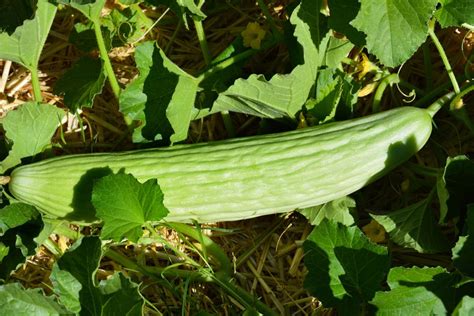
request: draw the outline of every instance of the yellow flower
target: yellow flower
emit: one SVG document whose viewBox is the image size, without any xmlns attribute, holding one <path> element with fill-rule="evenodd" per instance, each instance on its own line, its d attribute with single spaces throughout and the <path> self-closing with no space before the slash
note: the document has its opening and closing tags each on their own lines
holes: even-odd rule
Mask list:
<svg viewBox="0 0 474 316">
<path fill-rule="evenodd" d="M 243 38 L 243 42 L 245 47 L 250 47 L 254 49 L 259 49 L 261 45 L 261 41 L 264 39 L 265 35 L 265 30 L 263 30 L 259 24 L 255 22 L 250 22 L 252 23 L 248 23 L 246 28 L 241 34 Z"/>
<path fill-rule="evenodd" d="M 386 238 L 385 233 L 386 233 L 384 228 L 379 223 L 374 220 L 371 220 L 371 222 L 363 227 L 362 229 L 368 238 L 372 241 L 376 243 L 384 242 Z"/>
<path fill-rule="evenodd" d="M 357 68 L 359 72 L 358 78 L 361 79 L 368 73 L 371 72 L 376 71 L 379 69 L 374 63 L 373 64 L 363 52 L 362 55 L 362 60 L 357 67 Z"/>
</svg>

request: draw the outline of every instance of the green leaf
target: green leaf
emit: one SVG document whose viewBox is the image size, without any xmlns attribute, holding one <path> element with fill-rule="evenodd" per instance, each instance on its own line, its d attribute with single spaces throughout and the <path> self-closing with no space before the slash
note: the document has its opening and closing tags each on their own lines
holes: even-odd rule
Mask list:
<svg viewBox="0 0 474 316">
<path fill-rule="evenodd" d="M 101 24 L 109 26 L 109 31 L 113 36 L 113 46 L 123 46 L 124 43 L 133 43 L 139 41 L 153 25 L 153 21 L 149 18 L 147 16 L 139 5 L 133 5 L 121 10 L 112 10 L 111 14 L 108 15 L 103 18 Z"/>
<path fill-rule="evenodd" d="M 396 67 L 409 59 L 426 39 L 428 30 L 428 22 L 431 17 L 439 0 L 363 0 L 361 3 L 361 8 L 356 18 L 350 23 L 355 27 L 366 34 L 367 48 L 369 52 L 377 56 L 381 63 L 389 67 Z"/>
<path fill-rule="evenodd" d="M 14 32 L 17 27 L 20 26 L 27 20 L 34 18 L 36 9 L 36 1 L 32 0 L 3 0 L 0 4 L 0 32 L 6 32 L 10 35 Z"/>
<path fill-rule="evenodd" d="M 16 203 L 7 206 L 0 210 L 0 227 L 1 231 L 0 242 L 3 246 L 3 257 L 0 263 L 0 278 L 5 279 L 21 264 L 25 262 L 26 257 L 35 254 L 37 245 L 34 240 L 41 232 L 43 225 L 40 215 L 33 206 L 21 203 Z"/>
<path fill-rule="evenodd" d="M 92 195 L 92 202 L 97 212 L 97 216 L 104 221 L 104 226 L 101 235 L 104 239 L 112 239 L 119 241 L 126 238 L 135 243 L 143 235 L 142 227 L 146 222 L 153 221 L 158 221 L 164 218 L 169 212 L 163 204 L 163 194 L 155 178 L 151 179 L 142 184 L 131 175 L 127 174 L 113 174 L 103 177 L 94 184 Z"/>
<path fill-rule="evenodd" d="M 6 170 L 20 163 L 22 158 L 30 157 L 42 152 L 50 143 L 53 135 L 65 114 L 64 111 L 52 105 L 46 104 L 41 104 L 33 102 L 29 102 L 22 105 L 16 110 L 8 112 L 7 116 L 2 121 L 3 127 L 9 140 L 13 141 L 13 145 L 7 158 L 1 162 L 2 169 Z"/>
<path fill-rule="evenodd" d="M 104 296 L 102 309 L 103 311 L 103 315 L 122 315 L 123 311 L 127 311 L 127 315 L 134 315 L 141 316 L 144 303 L 144 301 L 139 292 L 139 288 L 137 284 L 132 282 L 121 273 L 116 273 L 105 281 L 102 281 L 99 285 L 102 295 Z"/>
<path fill-rule="evenodd" d="M 94 24 L 89 21 L 86 23 L 76 23 L 70 34 L 68 39 L 70 43 L 71 43 L 84 52 L 90 52 L 93 50 L 98 48 L 96 37 L 94 30 Z M 111 35 L 109 29 L 105 27 L 100 27 L 104 38 L 106 49 L 108 50 L 112 47 L 111 39 Z"/>
<path fill-rule="evenodd" d="M 158 48 L 154 42 L 146 42 L 136 47 L 135 58 L 140 74 L 120 95 L 120 111 L 126 115 L 131 120 L 136 120 L 142 125 L 134 131 L 133 138 L 134 142 L 161 140 L 173 143 L 186 139 L 199 81 L 186 73 L 168 59 L 162 50 Z"/>
<path fill-rule="evenodd" d="M 54 92 L 59 95 L 64 94 L 64 104 L 74 113 L 83 107 L 92 107 L 95 96 L 101 93 L 106 80 L 106 76 L 102 66 L 102 62 L 98 59 L 85 56 L 75 62 L 71 68 L 67 70 L 63 76 L 59 78 L 54 87 Z"/>
<path fill-rule="evenodd" d="M 335 69 L 331 68 L 327 68 L 319 72 L 316 84 L 316 98 L 306 103 L 306 107 L 308 110 L 308 120 L 314 125 L 323 123 L 334 120 L 339 102 L 341 98 L 343 90 L 343 75 Z"/>
<path fill-rule="evenodd" d="M 82 286 L 80 282 L 69 272 L 65 270 L 60 270 L 58 266 L 54 265 L 51 272 L 50 278 L 52 282 L 53 288 L 54 293 L 58 296 L 60 303 L 70 311 L 74 313 L 78 313 L 81 311 L 80 298 L 80 293 Z"/>
<path fill-rule="evenodd" d="M 11 35 L 7 32 L 0 33 L 0 59 L 6 59 L 20 64 L 31 70 L 36 69 L 42 49 L 46 40 L 56 12 L 56 7 L 47 0 L 38 0 L 37 5 L 36 13 L 33 19 L 25 21 L 22 25 L 17 27 Z"/>
<path fill-rule="evenodd" d="M 350 52 L 354 46 L 351 42 L 345 39 L 341 39 L 331 36 L 329 40 L 328 47 L 325 55 L 323 64 L 331 68 L 337 68 L 342 69 L 341 65 L 341 61 L 348 56 Z"/>
<path fill-rule="evenodd" d="M 474 266 L 472 262 L 474 255 L 474 204 L 468 205 L 468 210 L 466 223 L 467 233 L 459 238 L 455 246 L 452 250 L 452 254 L 453 264 L 456 269 L 465 275 L 474 278 Z"/>
<path fill-rule="evenodd" d="M 144 302 L 138 291 L 138 285 L 132 282 L 120 273 L 114 275 L 109 279 L 98 284 L 95 277 L 102 255 L 101 242 L 98 237 L 84 237 L 73 245 L 58 261 L 53 268 L 52 279 L 55 293 L 60 295 L 60 301 L 66 305 L 70 310 L 75 312 L 79 309 L 81 315 L 123 315 L 138 316 L 142 315 L 142 309 Z M 78 307 L 78 300 L 80 304 Z"/>
<path fill-rule="evenodd" d="M 360 9 L 361 5 L 358 0 L 328 0 L 328 4 L 330 11 L 330 15 L 328 20 L 328 24 L 330 28 L 336 31 L 345 35 L 351 42 L 359 47 L 363 47 L 365 44 L 365 34 L 355 28 L 350 23 L 356 16 Z"/>
<path fill-rule="evenodd" d="M 324 219 L 311 233 L 303 245 L 305 253 L 304 262 L 308 270 L 308 274 L 303 285 L 327 307 L 336 307 L 341 314 L 356 314 L 360 304 L 370 300 L 381 286 L 383 279 L 389 268 L 390 261 L 387 248 L 373 244 L 365 236 L 358 227 L 349 227 Z"/>
<path fill-rule="evenodd" d="M 195 18 L 201 20 L 206 18 L 206 15 L 199 8 L 195 3 L 194 0 L 147 0 L 145 1 L 155 6 L 164 5 L 170 8 L 183 22 L 187 29 L 188 27 L 187 17 L 186 19 L 187 14 L 191 15 Z"/>
<path fill-rule="evenodd" d="M 69 313 L 64 309 L 50 297 L 46 296 L 40 289 L 25 289 L 18 283 L 13 283 L 0 286 L 0 313 L 3 315 L 17 315 L 21 316 L 42 315 L 61 315 Z"/>
<path fill-rule="evenodd" d="M 377 292 L 374 298 L 370 303 L 377 307 L 377 311 L 376 315 L 443 315 L 454 307 L 456 292 L 453 287 L 457 280 L 456 276 L 448 273 L 445 269 L 440 267 L 432 268 L 423 268 L 415 267 L 411 268 L 395 267 L 390 270 L 388 277 L 388 281 L 391 291 L 385 292 Z"/>
<path fill-rule="evenodd" d="M 68 5 L 79 11 L 87 17 L 87 18 L 95 23 L 99 20 L 102 10 L 105 4 L 106 0 L 54 0 L 59 4 Z"/>
<path fill-rule="evenodd" d="M 474 297 L 464 296 L 457 306 L 456 307 L 452 314 L 452 316 L 469 316 L 474 315 Z"/>
<path fill-rule="evenodd" d="M 336 222 L 340 223 L 346 226 L 350 226 L 355 223 L 353 215 L 351 213 L 353 212 L 356 205 L 355 201 L 351 198 L 346 196 L 342 198 L 331 201 L 322 205 L 317 206 L 304 209 L 305 210 L 298 211 L 307 218 L 310 224 L 316 226 L 320 224 L 324 219 L 332 220 Z"/>
<path fill-rule="evenodd" d="M 295 27 L 294 34 L 303 48 L 304 54 L 304 64 L 296 66 L 290 74 L 276 74 L 268 82 L 263 75 L 252 75 L 247 79 L 239 79 L 227 90 L 219 95 L 213 106 L 213 111 L 223 111 L 227 110 L 244 113 L 267 118 L 279 118 L 286 117 L 295 118 L 296 113 L 301 109 L 308 97 L 310 91 L 315 82 L 318 67 L 322 66 L 329 39 L 326 17 L 320 13 L 321 1 L 305 0 L 293 11 L 290 21 Z"/>
<path fill-rule="evenodd" d="M 471 193 L 474 192 L 474 161 L 472 161 L 465 156 L 457 156 L 453 158 L 449 157 L 447 160 L 445 168 L 442 177 L 439 178 L 437 184 L 437 191 L 440 204 L 440 223 L 444 223 L 448 220 L 458 217 L 462 214 L 465 214 L 467 205 L 474 202 L 474 195 Z"/>
<path fill-rule="evenodd" d="M 382 225 L 389 235 L 391 240 L 401 246 L 412 248 L 421 253 L 433 253 L 445 251 L 449 249 L 449 245 L 445 237 L 438 226 L 431 208 L 431 196 L 405 208 L 382 215 L 371 214 L 369 215 Z"/>
<path fill-rule="evenodd" d="M 439 0 L 441 8 L 436 11 L 435 15 L 439 22 L 443 28 L 451 26 L 460 26 L 464 23 L 474 25 L 474 0 Z"/>
<path fill-rule="evenodd" d="M 69 292 L 66 302 L 73 306 L 74 302 L 69 301 L 70 295 L 74 294 L 78 287 L 77 282 L 82 286 L 81 287 L 78 297 L 82 307 L 81 314 L 100 315 L 102 300 L 100 291 L 96 284 L 95 274 L 99 266 L 100 260 L 102 256 L 101 242 L 99 238 L 95 237 L 84 237 L 76 242 L 55 264 L 56 268 L 52 268 L 57 272 L 53 276 L 53 280 L 60 283 L 55 291 L 63 292 L 65 291 Z M 66 271 L 78 281 L 72 283 L 69 274 L 66 280 L 57 280 L 58 275 L 58 271 Z"/>
<path fill-rule="evenodd" d="M 22 203 L 16 203 L 7 206 L 0 210 L 0 236 L 2 236 L 9 230 L 20 226 L 26 223 L 39 217 L 40 215 L 36 209 L 32 206 L 28 204 Z"/>
</svg>

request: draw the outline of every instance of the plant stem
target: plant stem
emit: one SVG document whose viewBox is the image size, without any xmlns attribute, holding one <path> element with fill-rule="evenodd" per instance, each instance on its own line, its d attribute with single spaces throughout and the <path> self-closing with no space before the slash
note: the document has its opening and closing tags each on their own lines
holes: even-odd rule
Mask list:
<svg viewBox="0 0 474 316">
<path fill-rule="evenodd" d="M 229 138 L 232 138 L 236 136 L 236 130 L 229 113 L 229 111 L 225 110 L 226 111 L 221 111 L 221 116 L 223 120 L 223 122 Z"/>
<path fill-rule="evenodd" d="M 230 295 L 235 298 L 247 309 L 257 309 L 257 311 L 264 315 L 277 315 L 272 309 L 265 304 L 261 302 L 245 290 L 232 283 L 228 278 L 216 276 L 214 279 L 217 284 L 225 291 Z"/>
<path fill-rule="evenodd" d="M 104 39 L 102 33 L 100 23 L 99 21 L 92 21 L 94 26 L 94 30 L 101 58 L 104 64 L 105 71 L 114 94 L 117 99 L 119 98 L 121 90 L 113 69 L 111 62 L 109 58 Z"/>
<path fill-rule="evenodd" d="M 249 49 L 243 52 L 236 55 L 223 60 L 219 62 L 214 65 L 209 69 L 202 73 L 197 77 L 198 83 L 204 80 L 215 73 L 233 65 L 254 55 L 260 51 L 267 49 L 271 47 L 281 41 L 278 39 L 265 43 L 260 49 Z"/>
<path fill-rule="evenodd" d="M 427 91 L 431 91 L 433 87 L 433 68 L 432 63 L 431 54 L 428 43 L 425 43 L 422 48 L 423 52 L 424 62 L 425 73 L 426 83 L 426 89 Z"/>
<path fill-rule="evenodd" d="M 33 67 L 29 69 L 31 73 L 31 82 L 33 90 L 34 97 L 35 101 L 40 102 L 44 101 L 43 100 L 42 96 L 40 83 L 39 79 L 38 70 L 36 67 Z"/>
<path fill-rule="evenodd" d="M 428 107 L 427 110 L 432 117 L 442 108 L 442 106 L 449 102 L 454 98 L 455 94 L 454 92 L 449 92 L 437 100 Z"/>
<path fill-rule="evenodd" d="M 450 80 L 434 88 L 432 89 L 434 90 L 427 91 L 425 95 L 416 102 L 413 106 L 418 107 L 426 107 L 425 103 L 426 104 L 436 97 L 444 93 L 449 89 L 451 85 L 451 84 Z M 461 81 L 465 80 L 465 76 L 461 75 L 457 77 L 457 80 Z"/>
<path fill-rule="evenodd" d="M 373 102 L 372 109 L 374 113 L 379 112 L 380 112 L 380 104 L 385 90 L 388 85 L 392 85 L 395 83 L 399 83 L 400 81 L 398 74 L 390 74 L 381 80 L 381 81 L 377 88 L 375 93 Z"/>
<path fill-rule="evenodd" d="M 130 270 L 136 271 L 150 277 L 160 279 L 164 276 L 184 278 L 190 278 L 190 277 L 195 279 L 198 275 L 196 271 L 176 269 L 167 267 L 168 268 L 154 267 L 148 267 L 140 265 L 135 262 L 117 251 L 109 248 L 106 251 L 104 255 L 126 268 Z"/>
<path fill-rule="evenodd" d="M 200 241 L 202 246 L 206 248 L 207 252 L 217 260 L 219 264 L 220 270 L 226 275 L 230 276 L 232 272 L 231 267 L 231 263 L 227 256 L 220 246 L 215 243 L 212 239 L 206 236 L 201 234 L 193 227 L 186 224 L 180 223 L 168 223 L 167 225 L 171 228 L 181 233 L 198 241 Z"/>
<path fill-rule="evenodd" d="M 198 18 L 193 18 L 193 22 L 195 27 L 196 32 L 202 52 L 206 66 L 210 65 L 212 61 L 212 57 L 209 49 L 205 33 L 203 26 L 202 21 L 197 19 Z"/>
<path fill-rule="evenodd" d="M 454 90 L 456 94 L 460 93 L 460 88 L 448 59 L 448 58 L 445 51 L 440 42 L 434 31 L 436 21 L 433 18 L 429 23 L 428 33 L 436 47 L 446 69 L 451 82 L 453 86 Z"/>
<path fill-rule="evenodd" d="M 262 12 L 266 18 L 274 34 L 278 36 L 281 35 L 270 12 L 267 6 L 263 0 L 257 0 L 257 3 L 260 8 L 262 11 Z"/>
</svg>

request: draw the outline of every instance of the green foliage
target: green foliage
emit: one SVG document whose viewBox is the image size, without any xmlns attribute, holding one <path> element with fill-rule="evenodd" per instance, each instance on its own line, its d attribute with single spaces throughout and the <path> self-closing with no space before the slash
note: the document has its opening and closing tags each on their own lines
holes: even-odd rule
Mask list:
<svg viewBox="0 0 474 316">
<path fill-rule="evenodd" d="M 92 202 L 97 212 L 97 216 L 104 221 L 104 225 L 101 236 L 106 239 L 112 239 L 119 241 L 125 238 L 136 243 L 143 233 L 142 226 L 147 222 L 157 222 L 164 218 L 169 212 L 163 204 L 163 194 L 155 178 L 142 184 L 135 179 L 132 175 L 124 174 L 113 174 L 102 178 L 94 185 L 92 196 Z"/>
<path fill-rule="evenodd" d="M 28 102 L 19 107 L 17 110 L 9 112 L 7 116 L 2 121 L 3 128 L 5 128 L 6 136 L 13 144 L 11 149 L 7 158 L 1 162 L 1 167 L 6 170 L 20 163 L 22 158 L 34 156 L 42 152 L 46 147 L 50 145 L 51 139 L 59 124 L 65 114 L 63 110 L 48 104 L 41 104 L 34 102 Z M 23 127 L 28 126 L 28 128 Z"/>
<path fill-rule="evenodd" d="M 431 203 L 432 199 L 431 196 L 405 208 L 382 215 L 370 214 L 374 219 L 383 226 L 385 230 L 389 233 L 391 240 L 402 246 L 412 248 L 423 253 L 433 253 L 445 251 L 449 249 L 449 245 L 439 226 L 438 226 L 431 208 Z"/>
<path fill-rule="evenodd" d="M 464 23 L 474 25 L 474 10 L 472 9 L 474 6 L 474 0 L 440 0 L 441 8 L 436 12 L 436 16 L 438 20 L 442 27 L 456 26 L 460 26 Z"/>
<path fill-rule="evenodd" d="M 69 69 L 65 73 L 56 83 L 54 89 L 55 93 L 59 95 L 64 95 L 64 104 L 73 112 L 75 112 L 83 107 L 92 107 L 95 96 L 101 93 L 106 80 L 106 76 L 101 61 L 90 57 L 82 57 Z"/>
<path fill-rule="evenodd" d="M 0 286 L 0 313 L 3 315 L 18 315 L 22 316 L 41 315 L 62 315 L 67 314 L 67 311 L 57 303 L 50 297 L 45 296 L 43 292 L 39 289 L 25 289 L 18 283 L 13 283 Z"/>
<path fill-rule="evenodd" d="M 59 4 L 68 5 L 84 14 L 87 18 L 95 23 L 99 20 L 102 10 L 107 0 L 54 0 Z"/>
<path fill-rule="evenodd" d="M 36 244 L 34 240 L 39 234 L 43 227 L 43 224 L 40 215 L 34 207 L 30 205 L 21 203 L 16 203 L 7 206 L 0 210 L 0 243 L 1 247 L 0 276 L 1 279 L 7 279 L 12 271 L 16 269 L 18 265 L 25 262 L 26 257 L 33 255 L 36 251 Z"/>
<path fill-rule="evenodd" d="M 42 99 L 37 78 L 38 62 L 56 13 L 56 4 L 67 5 L 83 14 L 87 21 L 76 24 L 69 41 L 88 55 L 81 58 L 57 81 L 54 92 L 64 96 L 64 105 L 73 112 L 83 107 L 91 107 L 96 95 L 101 94 L 107 76 L 129 127 L 139 126 L 133 131 L 133 141 L 137 143 L 153 142 L 172 144 L 186 140 L 191 120 L 215 113 L 233 111 L 263 118 L 295 121 L 303 114 L 308 124 L 313 125 L 352 117 L 361 85 L 367 83 L 353 75 L 362 66 L 349 58 L 355 47 L 366 49 L 386 67 L 396 67 L 406 62 L 426 40 L 429 23 L 438 22 L 441 27 L 474 25 L 474 0 L 327 0 L 329 10 L 322 10 L 323 0 L 297 0 L 285 8 L 289 16 L 286 48 L 297 55 L 286 74 L 250 74 L 245 78 L 240 78 L 245 71 L 245 63 L 252 55 L 282 43 L 277 24 L 259 50 L 245 48 L 240 35 L 194 78 L 171 61 L 154 41 L 136 45 L 135 60 L 140 75 L 123 89 L 116 81 L 107 52 L 113 47 L 137 44 L 154 24 L 141 9 L 150 5 L 163 5 L 171 9 L 189 31 L 188 18 L 200 21 L 216 8 L 219 1 L 169 0 L 119 0 L 128 7 L 102 15 L 106 0 L 3 0 L 0 4 L 0 59 L 10 60 L 27 68 L 32 73 L 32 84 L 36 100 Z M 355 199 L 345 197 L 301 211 L 315 228 L 303 245 L 308 273 L 303 285 L 327 307 L 334 307 L 339 315 L 429 315 L 433 314 L 472 315 L 474 308 L 474 240 L 474 164 L 466 155 L 449 158 L 437 178 L 436 186 L 428 197 L 403 208 L 384 214 L 369 214 L 387 230 L 390 240 L 385 247 L 373 244 L 358 228 Z M 143 228 L 149 229 L 153 241 L 160 239 L 152 225 L 165 219 L 168 211 L 164 205 L 164 197 L 156 179 L 141 183 L 131 175 L 120 173 L 106 176 L 94 182 L 92 201 L 102 225 L 100 237 L 82 237 L 54 264 L 51 275 L 52 295 L 47 297 L 41 290 L 25 289 L 17 283 L 0 285 L 0 315 L 48 315 L 69 314 L 92 315 L 142 315 L 144 302 L 137 285 L 119 272 L 98 283 L 96 275 L 103 253 L 103 241 L 114 244 L 125 239 L 133 243 L 142 242 Z M 72 239 L 79 239 L 79 232 L 70 230 L 68 222 L 43 221 L 34 206 L 14 202 L 0 210 L 0 278 L 9 282 L 11 272 L 37 251 L 40 244 L 48 242 L 49 234 L 64 234 Z M 65 113 L 54 105 L 27 102 L 1 120 L 10 149 L 8 156 L 1 162 L 2 171 L 7 172 L 27 158 L 35 157 L 51 145 L 51 139 Z M 443 267 L 395 267 L 389 270 L 392 243 L 424 253 L 444 253 Z M 246 295 L 243 291 L 233 289 L 225 276 L 216 283 L 240 299 Z M 195 274 L 213 282 L 222 276 L 207 267 Z M 251 308 L 259 304 L 249 294 L 245 314 L 258 313 Z M 120 263 L 146 274 L 147 268 L 126 260 Z M 190 271 L 167 267 L 166 273 L 189 276 Z M 202 246 L 216 252 L 217 246 L 201 240 Z M 432 201 L 436 192 L 439 200 L 439 223 L 437 223 L 438 205 Z M 446 255 L 455 239 L 451 260 Z M 93 58 L 95 49 L 99 49 L 100 59 Z M 417 189 L 432 184 L 424 180 Z M 208 265 L 208 257 L 204 250 L 201 255 Z M 445 225 L 450 241 L 439 225 Z M 378 81 L 378 75 L 363 80 Z M 358 108 L 357 113 L 365 113 L 365 108 Z M 433 91 L 422 91 L 425 96 Z"/>
<path fill-rule="evenodd" d="M 37 0 L 3 0 L 0 4 L 0 32 L 5 32 L 11 35 L 17 27 L 21 26 L 25 21 L 34 18 L 37 4 Z"/>
<path fill-rule="evenodd" d="M 356 0 L 329 0 L 328 4 L 330 11 L 330 15 L 328 20 L 328 24 L 330 28 L 336 31 L 345 35 L 351 42 L 360 47 L 365 46 L 365 41 L 366 35 L 362 32 L 358 30 L 353 26 L 350 23 L 356 16 L 359 11 L 361 6 L 360 1 Z"/>
<path fill-rule="evenodd" d="M 452 316 L 466 316 L 473 315 L 474 313 L 474 297 L 464 296 L 457 306 L 453 312 Z"/>
<path fill-rule="evenodd" d="M 398 66 L 404 62 L 415 53 L 415 52 L 426 39 L 428 30 L 428 22 L 432 15 L 438 1 L 434 0 L 366 0 L 361 2 L 361 7 L 357 17 L 350 23 L 355 27 L 366 34 L 367 48 L 369 52 L 375 55 L 379 58 L 380 62 L 389 67 L 394 67 Z"/>
<path fill-rule="evenodd" d="M 354 211 L 356 206 L 355 202 L 352 198 L 348 197 L 344 197 L 321 205 L 304 209 L 299 212 L 306 217 L 311 225 L 319 225 L 325 219 L 331 220 L 335 222 L 340 223 L 346 226 L 350 226 L 355 223 L 354 218 L 352 214 Z"/>
<path fill-rule="evenodd" d="M 122 93 L 120 97 L 120 111 L 127 116 L 130 120 L 139 122 L 140 127 L 135 130 L 133 136 L 134 142 L 140 142 L 161 140 L 173 143 L 186 139 L 191 115 L 193 109 L 198 86 L 198 81 L 182 70 L 166 57 L 163 51 L 153 42 L 146 42 L 137 47 L 135 54 L 135 58 L 140 74 Z"/>
<path fill-rule="evenodd" d="M 246 79 L 238 79 L 227 91 L 220 93 L 212 108 L 218 111 L 228 110 L 269 118 L 294 117 L 304 104 L 315 81 L 318 67 L 322 66 L 329 39 L 326 17 L 320 13 L 321 1 L 315 1 L 305 0 L 292 13 L 290 20 L 295 27 L 294 34 L 303 48 L 304 56 L 304 64 L 300 65 L 293 69 L 291 73 L 283 75 L 277 73 L 268 82 L 263 75 L 252 75 Z"/>
<path fill-rule="evenodd" d="M 53 269 L 52 279 L 55 293 L 61 295 L 60 301 L 72 311 L 75 312 L 79 309 L 80 302 L 80 313 L 86 315 L 142 315 L 143 300 L 138 292 L 138 286 L 125 277 L 120 273 L 116 274 L 111 278 L 98 284 L 95 276 L 102 256 L 101 241 L 98 237 L 84 237 L 78 241 L 58 260 Z"/>
<path fill-rule="evenodd" d="M 474 202 L 474 195 L 471 193 L 474 192 L 474 162 L 465 156 L 457 156 L 452 158 L 448 157 L 442 176 L 438 178 L 437 187 L 437 191 L 440 204 L 440 223 L 445 223 L 446 221 L 460 216 L 466 212 L 467 205 Z"/>
<path fill-rule="evenodd" d="M 357 227 L 348 227 L 330 220 L 324 219 L 319 225 L 315 227 L 304 243 L 305 256 L 304 261 L 308 271 L 304 284 L 311 294 L 315 296 L 327 307 L 336 307 L 340 313 L 349 315 L 359 310 L 360 305 L 372 299 L 376 291 L 381 288 L 383 279 L 388 270 L 390 261 L 387 248 L 371 243 Z"/>
<path fill-rule="evenodd" d="M 453 263 L 454 267 L 464 275 L 474 279 L 474 267 L 472 261 L 474 257 L 474 204 L 469 204 L 468 209 L 466 224 L 466 233 L 460 236 L 455 246 L 452 250 L 452 255 Z"/>
<path fill-rule="evenodd" d="M 20 64 L 31 70 L 36 69 L 38 64 L 41 52 L 46 40 L 56 12 L 56 7 L 47 0 L 38 0 L 37 4 L 37 8 L 33 19 L 25 20 L 23 24 L 18 25 L 11 21 L 6 24 L 2 21 L 0 25 L 0 29 L 5 29 L 5 32 L 0 32 L 0 59 L 6 59 Z M 10 31 L 14 29 L 14 32 L 10 34 Z"/>
<path fill-rule="evenodd" d="M 433 268 L 426 267 L 422 268 L 415 267 L 411 268 L 397 267 L 391 269 L 388 276 L 388 283 L 391 290 L 387 292 L 377 292 L 374 298 L 370 303 L 374 305 L 377 309 L 376 315 L 430 315 L 437 314 L 441 315 L 452 309 L 455 298 L 456 291 L 453 287 L 457 281 L 457 277 L 449 273 L 443 268 L 439 267 Z"/>
</svg>

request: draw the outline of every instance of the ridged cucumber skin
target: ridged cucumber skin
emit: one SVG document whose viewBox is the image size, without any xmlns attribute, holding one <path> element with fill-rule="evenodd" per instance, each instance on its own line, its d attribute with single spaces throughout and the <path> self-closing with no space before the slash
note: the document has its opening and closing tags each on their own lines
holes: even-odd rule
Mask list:
<svg viewBox="0 0 474 316">
<path fill-rule="evenodd" d="M 61 218 L 80 223 L 90 223 L 96 221 L 90 198 L 93 181 L 107 174 L 121 172 L 130 173 L 142 182 L 155 177 L 164 193 L 164 203 L 170 212 L 165 220 L 176 222 L 218 222 L 244 219 L 318 205 L 352 193 L 382 176 L 421 149 L 430 136 L 432 128 L 432 118 L 426 110 L 410 107 L 401 107 L 395 109 L 355 119 L 327 124 L 289 132 L 191 145 L 178 145 L 167 148 L 115 153 L 102 153 L 62 156 L 19 167 L 13 170 L 9 186 L 10 193 L 18 200 L 34 205 L 48 217 Z"/>
</svg>

